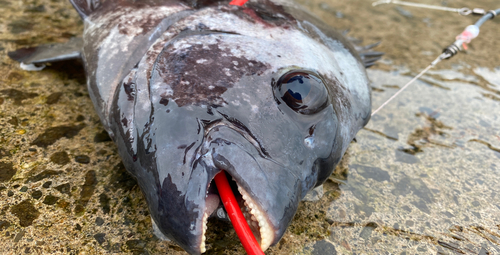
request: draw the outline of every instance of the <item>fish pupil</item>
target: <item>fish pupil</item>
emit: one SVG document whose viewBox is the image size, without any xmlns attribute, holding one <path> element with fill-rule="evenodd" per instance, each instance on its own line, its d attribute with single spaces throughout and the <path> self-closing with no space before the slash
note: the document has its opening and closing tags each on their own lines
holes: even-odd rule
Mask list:
<svg viewBox="0 0 500 255">
<path fill-rule="evenodd" d="M 292 97 L 298 101 L 301 101 L 302 100 L 302 96 L 301 96 L 300 92 L 297 92 L 295 93 L 290 89 L 289 88 L 287 93 L 289 93 Z"/>
<path fill-rule="evenodd" d="M 327 95 L 324 83 L 320 77 L 308 71 L 301 70 L 299 71 L 292 71 L 287 73 L 280 78 L 277 84 L 277 96 L 293 110 L 302 114 L 313 114 L 323 109 L 327 102 Z"/>
</svg>

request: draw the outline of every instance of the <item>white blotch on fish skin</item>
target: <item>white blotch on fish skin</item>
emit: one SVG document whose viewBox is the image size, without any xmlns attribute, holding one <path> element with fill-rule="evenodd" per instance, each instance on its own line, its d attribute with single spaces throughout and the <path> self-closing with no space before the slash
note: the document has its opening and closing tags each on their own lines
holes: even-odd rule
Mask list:
<svg viewBox="0 0 500 255">
<path fill-rule="evenodd" d="M 196 63 L 201 64 L 202 64 L 208 61 L 207 59 L 198 59 L 196 62 Z"/>
<path fill-rule="evenodd" d="M 215 87 L 213 85 L 209 85 L 208 88 L 210 90 L 214 89 Z"/>
<path fill-rule="evenodd" d="M 309 137 L 305 139 L 304 140 L 304 145 L 309 148 L 312 149 L 315 147 L 314 144 L 314 139 L 313 137 Z"/>
<path fill-rule="evenodd" d="M 239 63 L 236 61 L 232 61 L 232 63 L 236 66 L 238 66 Z"/>
<path fill-rule="evenodd" d="M 167 85 L 168 87 L 166 90 L 166 95 L 168 96 L 172 96 L 173 94 L 173 90 L 169 87 L 171 86 Z"/>
<path fill-rule="evenodd" d="M 253 113 L 258 114 L 259 112 L 259 107 L 256 105 L 252 105 L 251 108 L 253 109 L 251 109 Z"/>
<path fill-rule="evenodd" d="M 180 41 L 176 41 L 173 45 L 173 52 L 179 52 L 180 50 L 187 49 L 193 47 L 193 46 L 190 42 L 183 40 L 178 40 Z"/>
<path fill-rule="evenodd" d="M 229 68 L 223 68 L 224 73 L 228 76 L 232 76 Z"/>
<path fill-rule="evenodd" d="M 245 93 L 241 93 L 242 98 L 243 96 L 243 101 L 244 101 L 250 105 L 251 105 L 252 112 L 257 113 L 258 113 L 258 108 L 259 110 L 258 106 L 252 104 L 255 102 L 253 102 L 253 98 L 249 95 Z"/>
</svg>

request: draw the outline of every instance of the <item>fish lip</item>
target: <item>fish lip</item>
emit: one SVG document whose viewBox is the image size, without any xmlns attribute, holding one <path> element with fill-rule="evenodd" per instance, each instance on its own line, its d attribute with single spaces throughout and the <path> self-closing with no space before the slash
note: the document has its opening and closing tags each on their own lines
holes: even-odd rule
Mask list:
<svg viewBox="0 0 500 255">
<path fill-rule="evenodd" d="M 211 132 L 215 129 L 219 127 L 226 127 L 238 133 L 251 144 L 253 145 L 261 157 L 272 161 L 281 165 L 277 162 L 273 160 L 267 151 L 262 145 L 260 141 L 254 136 L 246 126 L 241 123 L 237 123 L 237 121 L 222 113 L 218 111 L 217 112 L 225 118 L 213 122 L 207 125 L 199 124 L 204 126 L 204 140 L 207 141 L 207 138 Z M 198 158 L 202 155 L 198 155 L 197 158 Z M 209 147 L 206 145 L 205 143 L 205 147 Z"/>
</svg>

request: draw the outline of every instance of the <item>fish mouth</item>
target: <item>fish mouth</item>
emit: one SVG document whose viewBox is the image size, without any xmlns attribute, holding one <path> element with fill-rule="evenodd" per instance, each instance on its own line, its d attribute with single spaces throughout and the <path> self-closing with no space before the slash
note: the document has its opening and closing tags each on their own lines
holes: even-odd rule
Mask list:
<svg viewBox="0 0 500 255">
<path fill-rule="evenodd" d="M 239 159 L 245 158 L 258 165 L 256 158 L 262 158 L 268 160 L 272 160 L 256 138 L 252 134 L 246 126 L 232 118 L 219 112 L 223 118 L 212 122 L 203 124 L 204 136 L 204 140 L 195 157 L 202 162 L 208 168 L 213 170 L 210 173 L 211 178 L 206 188 L 205 205 L 201 223 L 201 238 L 199 247 L 199 251 L 203 254 L 206 250 L 207 221 L 211 215 L 217 216 L 217 210 L 221 207 L 221 199 L 214 179 L 216 175 L 222 171 L 226 174 L 227 178 L 240 209 L 253 234 L 263 251 L 267 250 L 273 243 L 276 237 L 275 227 L 271 224 L 270 217 L 267 211 L 263 209 L 249 190 L 248 180 L 244 180 L 239 172 L 244 171 L 244 166 L 235 167 L 223 156 L 219 153 L 217 148 L 221 146 L 235 146 L 240 153 Z"/>
<path fill-rule="evenodd" d="M 274 231 L 268 219 L 267 214 L 243 187 L 238 182 L 234 180 L 230 174 L 226 172 L 231 188 L 241 210 L 252 232 L 263 251 L 267 250 L 273 242 L 275 238 Z M 212 179 L 207 189 L 205 200 L 205 209 L 202 220 L 202 233 L 200 247 L 200 252 L 203 253 L 206 251 L 206 244 L 207 222 L 209 217 L 216 211 L 219 206 L 220 199 L 214 179 Z"/>
</svg>

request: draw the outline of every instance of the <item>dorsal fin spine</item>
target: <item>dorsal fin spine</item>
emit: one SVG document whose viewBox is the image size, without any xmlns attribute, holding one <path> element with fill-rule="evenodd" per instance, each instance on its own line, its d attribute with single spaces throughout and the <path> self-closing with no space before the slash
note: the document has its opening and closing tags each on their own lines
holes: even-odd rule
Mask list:
<svg viewBox="0 0 500 255">
<path fill-rule="evenodd" d="M 96 0 L 70 0 L 71 3 L 81 17 L 82 19 L 86 19 L 86 17 L 90 15 L 94 10 L 97 6 L 96 7 L 97 4 L 93 2 Z"/>
</svg>

